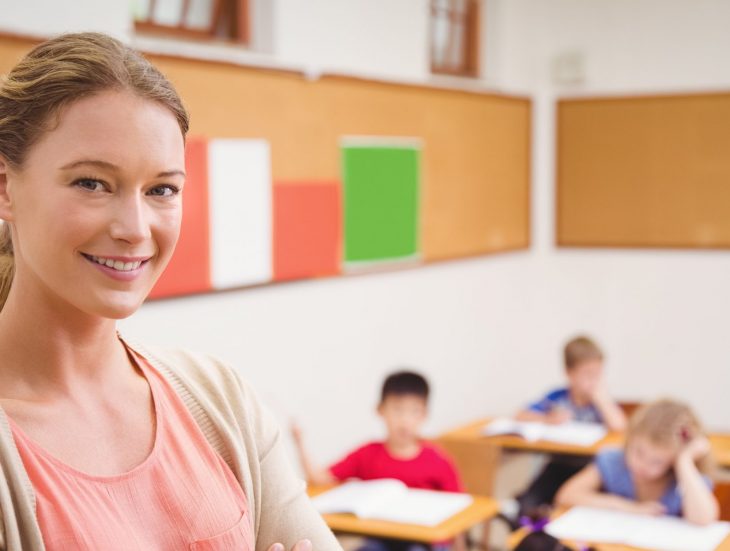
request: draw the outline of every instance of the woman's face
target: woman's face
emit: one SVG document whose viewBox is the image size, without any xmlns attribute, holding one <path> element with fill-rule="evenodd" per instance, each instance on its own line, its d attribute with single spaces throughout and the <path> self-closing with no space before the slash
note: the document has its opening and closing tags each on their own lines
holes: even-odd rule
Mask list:
<svg viewBox="0 0 730 551">
<path fill-rule="evenodd" d="M 0 162 L 0 172 L 6 172 L 7 185 L 0 189 L 0 217 L 12 222 L 16 273 L 13 283 L 21 293 L 40 293 L 44 300 L 93 315 L 117 319 L 127 317 L 139 307 L 171 257 L 179 232 L 182 211 L 181 192 L 184 181 L 184 142 L 175 115 L 160 104 L 139 97 L 128 91 L 105 91 L 76 101 L 62 110 L 58 122 L 31 147 L 21 168 L 15 170 Z"/>
</svg>

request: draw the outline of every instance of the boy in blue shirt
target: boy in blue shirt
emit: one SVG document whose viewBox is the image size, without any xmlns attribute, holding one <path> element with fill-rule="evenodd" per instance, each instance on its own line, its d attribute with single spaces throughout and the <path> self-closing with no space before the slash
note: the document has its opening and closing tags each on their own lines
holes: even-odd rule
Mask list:
<svg viewBox="0 0 730 551">
<path fill-rule="evenodd" d="M 611 397 L 607 390 L 603 375 L 603 352 L 589 337 L 579 336 L 569 341 L 564 348 L 565 367 L 568 386 L 552 391 L 517 414 L 516 419 L 523 421 L 542 422 L 550 424 L 559 424 L 569 421 L 575 421 L 604 424 L 609 431 L 623 431 L 626 427 L 626 418 L 621 408 Z M 544 505 L 551 505 L 560 486 L 589 463 L 591 458 L 561 455 L 552 457 L 544 469 L 523 493 L 517 497 L 522 515 Z"/>
</svg>

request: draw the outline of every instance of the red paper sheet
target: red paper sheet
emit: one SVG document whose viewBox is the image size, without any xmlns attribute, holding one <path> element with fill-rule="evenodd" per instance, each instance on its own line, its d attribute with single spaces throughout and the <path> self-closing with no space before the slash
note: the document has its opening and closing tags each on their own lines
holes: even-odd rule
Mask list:
<svg viewBox="0 0 730 551">
<path fill-rule="evenodd" d="M 274 279 L 278 281 L 335 275 L 340 272 L 341 246 L 341 205 L 339 184 L 334 182 L 298 182 L 296 183 L 275 183 L 274 191 Z"/>
<path fill-rule="evenodd" d="M 208 169 L 207 140 L 203 138 L 188 138 L 186 146 L 186 180 L 183 196 L 183 217 L 180 237 L 174 254 L 170 262 L 150 294 L 150 298 L 156 298 L 188 294 L 211 290 L 210 272 L 209 220 L 208 193 Z"/>
</svg>

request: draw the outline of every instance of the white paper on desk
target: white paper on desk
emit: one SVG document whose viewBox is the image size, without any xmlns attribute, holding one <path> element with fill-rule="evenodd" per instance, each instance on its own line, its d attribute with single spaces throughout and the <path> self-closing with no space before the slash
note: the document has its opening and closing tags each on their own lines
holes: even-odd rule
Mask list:
<svg viewBox="0 0 730 551">
<path fill-rule="evenodd" d="M 570 421 L 559 425 L 552 425 L 536 422 L 523 422 L 505 418 L 499 418 L 489 423 L 484 429 L 484 434 L 490 436 L 514 434 L 523 437 L 527 442 L 546 441 L 562 444 L 586 447 L 593 445 L 605 437 L 607 431 L 601 424 Z"/>
<path fill-rule="evenodd" d="M 318 512 L 322 514 L 335 513 L 351 513 L 361 518 L 371 518 L 377 511 L 381 503 L 396 500 L 408 489 L 400 480 L 387 479 L 367 481 L 352 481 L 344 483 L 315 497 L 312 501 Z"/>
<path fill-rule="evenodd" d="M 547 526 L 546 532 L 558 539 L 597 543 L 613 543 L 660 551 L 714 551 L 730 532 L 730 523 L 722 522 L 712 524 L 708 526 L 696 526 L 674 517 L 653 517 L 587 507 L 575 507 Z"/>
<path fill-rule="evenodd" d="M 567 422 L 559 425 L 544 425 L 543 440 L 564 444 L 588 447 L 594 445 L 606 436 L 607 432 L 604 426 L 596 423 L 576 422 Z"/>
<path fill-rule="evenodd" d="M 474 499 L 469 495 L 465 494 L 415 489 L 409 489 L 395 499 L 385 502 L 367 518 L 386 520 L 406 524 L 414 524 L 424 526 L 436 526 L 450 518 L 470 505 Z"/>
<path fill-rule="evenodd" d="M 499 418 L 492 421 L 484 428 L 483 433 L 487 436 L 514 435 L 521 436 L 526 440 L 532 442 L 539 440 L 544 430 L 545 425 L 543 423 L 531 422 L 523 422 L 506 418 Z"/>
<path fill-rule="evenodd" d="M 375 519 L 424 526 L 436 526 L 466 508 L 474 499 L 468 494 L 432 491 L 408 488 L 398 480 L 384 479 L 368 481 L 354 481 L 348 482 L 318 496 L 313 499 L 314 507 L 321 513 L 351 513 L 363 519 Z"/>
</svg>

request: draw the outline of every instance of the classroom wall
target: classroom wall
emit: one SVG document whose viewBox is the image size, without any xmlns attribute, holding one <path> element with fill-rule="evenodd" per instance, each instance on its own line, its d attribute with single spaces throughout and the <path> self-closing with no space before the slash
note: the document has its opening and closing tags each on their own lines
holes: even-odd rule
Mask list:
<svg viewBox="0 0 730 551">
<path fill-rule="evenodd" d="M 642 91 L 667 91 L 726 88 L 730 82 L 730 66 L 727 62 L 730 38 L 724 23 L 730 16 L 730 3 L 720 0 L 489 0 L 490 8 L 499 20 L 500 37 L 492 65 L 497 74 L 492 76 L 502 85 L 528 87 L 534 90 L 557 89 L 563 93 L 584 93 L 599 92 L 634 93 Z M 585 78 L 581 84 L 557 86 L 550 81 L 555 62 L 567 54 L 578 54 L 583 60 Z"/>
<path fill-rule="evenodd" d="M 323 69 L 355 72 L 394 78 L 422 78 L 429 70 L 427 39 L 428 27 L 428 0 L 350 0 L 346 2 L 327 0 L 276 0 L 275 6 L 276 22 L 276 57 L 290 63 L 300 65 L 315 73 Z"/>
<path fill-rule="evenodd" d="M 484 24 L 493 31 L 484 40 L 484 82 L 500 90 L 530 91 L 535 97 L 531 250 L 390 273 L 278 285 L 255 289 L 151 303 L 121 325 L 125 331 L 148 341 L 213 352 L 232 363 L 248 379 L 281 419 L 296 415 L 305 429 L 316 459 L 331 460 L 347 447 L 381 434 L 373 411 L 381 377 L 392 367 L 404 365 L 421 368 L 434 382 L 433 417 L 426 430 L 431 434 L 481 415 L 510 412 L 561 378 L 560 347 L 565 337 L 579 331 L 592 332 L 607 349 L 609 385 L 626 398 L 648 398 L 660 393 L 682 395 L 695 404 L 709 425 L 730 427 L 721 390 L 730 384 L 729 292 L 730 255 L 723 252 L 557 250 L 553 243 L 553 104 L 556 94 L 701 88 L 715 86 L 730 88 L 728 38 L 720 30 L 729 8 L 723 0 L 591 0 L 488 0 Z M 278 63 L 306 63 L 309 68 L 334 68 L 415 79 L 428 79 L 425 0 L 387 2 L 389 20 L 382 19 L 385 0 L 277 0 L 274 11 L 272 58 Z M 555 86 L 551 80 L 551 59 L 566 52 L 582 52 L 586 77 L 582 84 Z M 0 21 L 5 30 L 52 32 L 56 27 L 37 24 L 27 15 Z M 99 15 L 89 23 L 95 28 L 111 32 L 128 24 Z M 34 13 L 49 13 L 56 3 L 51 0 L 32 0 L 23 5 Z M 103 0 L 106 14 L 115 0 Z"/>
<path fill-rule="evenodd" d="M 531 270 L 537 275 L 533 284 L 546 288 L 542 328 L 550 330 L 551 322 L 565 330 L 582 327 L 596 335 L 608 351 L 611 386 L 629 397 L 645 398 L 659 394 L 680 396 L 693 403 L 709 426 L 730 426 L 720 389 L 730 384 L 730 341 L 727 337 L 730 324 L 730 254 L 726 251 L 685 251 L 568 249 L 555 247 L 554 218 L 555 100 L 559 97 L 730 89 L 730 39 L 720 22 L 730 16 L 730 4 L 721 0 L 644 0 L 637 2 L 622 0 L 548 0 L 491 0 L 494 12 L 500 14 L 500 34 L 492 78 L 502 86 L 531 88 L 535 99 L 533 170 L 533 245 Z M 555 65 L 566 56 L 579 59 L 584 78 L 574 83 L 555 80 Z M 535 382 L 546 380 L 534 363 Z"/>
<path fill-rule="evenodd" d="M 92 31 L 104 32 L 120 38 L 128 37 L 132 27 L 132 21 L 129 15 L 129 2 L 116 0 L 75 0 L 70 8 L 69 3 L 52 0 L 0 0 L 0 31 L 37 36 L 47 36 L 63 32 Z"/>
</svg>

